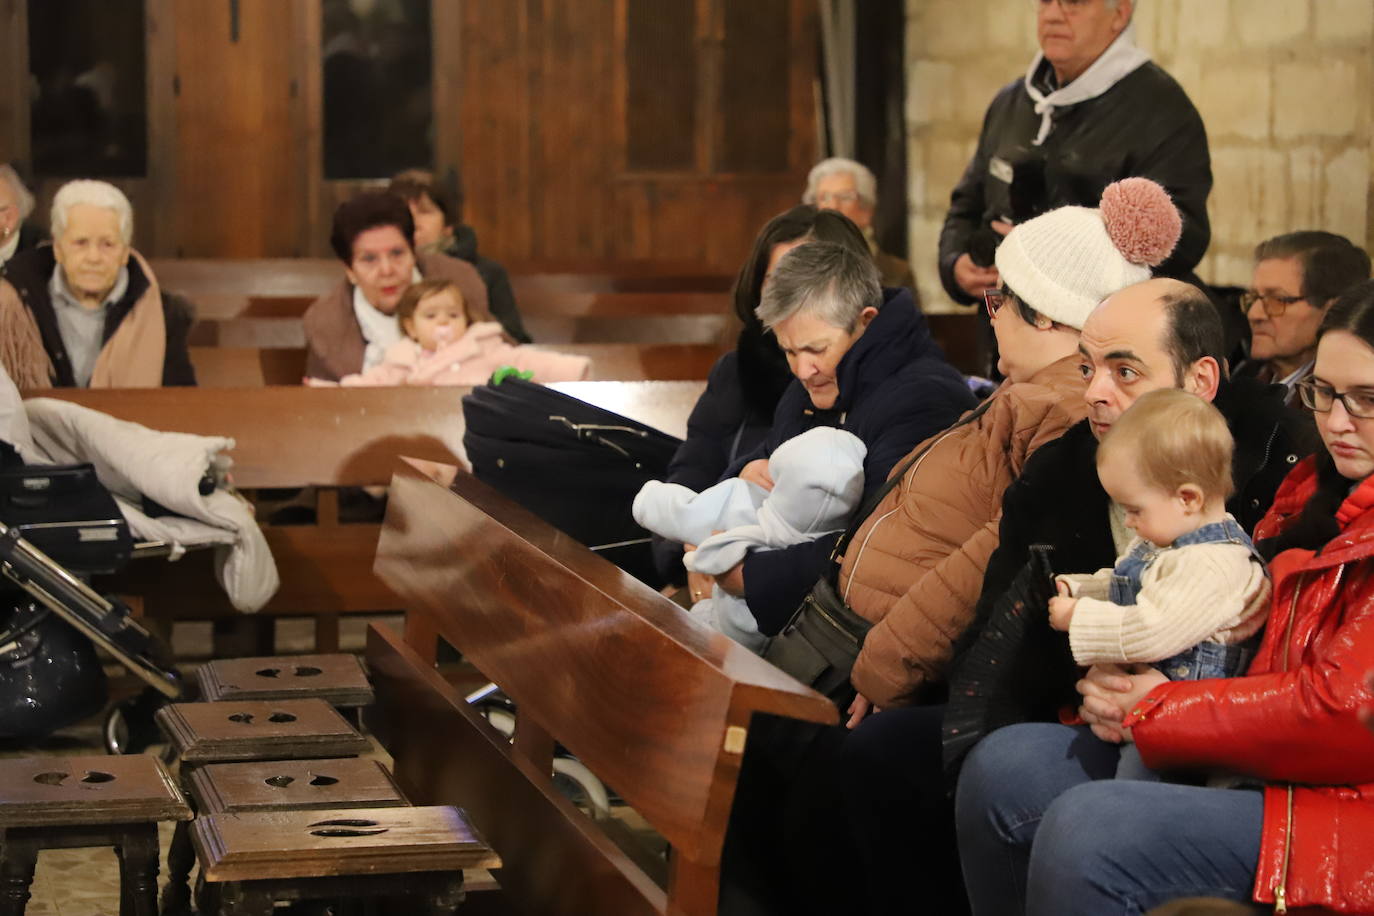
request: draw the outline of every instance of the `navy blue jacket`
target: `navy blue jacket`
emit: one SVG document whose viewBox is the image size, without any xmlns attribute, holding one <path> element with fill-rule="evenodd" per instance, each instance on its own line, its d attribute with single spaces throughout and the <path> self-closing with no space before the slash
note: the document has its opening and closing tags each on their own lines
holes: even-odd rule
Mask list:
<svg viewBox="0 0 1374 916">
<path fill-rule="evenodd" d="M 752 454 L 742 457 L 725 476 L 735 476 L 749 460 L 768 457 L 778 445 L 816 426 L 838 427 L 856 435 L 866 444 L 864 502 L 883 484 L 894 466 L 919 443 L 952 424 L 976 403 L 963 377 L 947 363 L 908 289 L 885 289 L 884 304 L 868 328 L 839 363 L 837 375 L 839 394 L 833 409 L 816 410 L 800 381 L 793 380 L 778 403 L 768 440 Z M 749 552 L 744 564 L 745 598 L 763 633 L 778 633 L 824 570 L 837 536 L 785 549 Z"/>
</svg>

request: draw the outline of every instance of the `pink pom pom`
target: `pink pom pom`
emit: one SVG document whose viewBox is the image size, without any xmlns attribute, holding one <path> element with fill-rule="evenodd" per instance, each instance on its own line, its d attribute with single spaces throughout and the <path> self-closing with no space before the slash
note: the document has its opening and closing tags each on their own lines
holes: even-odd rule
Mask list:
<svg viewBox="0 0 1374 916">
<path fill-rule="evenodd" d="M 1182 219 L 1168 194 L 1159 184 L 1146 178 L 1134 177 L 1115 182 L 1107 187 L 1102 196 L 1099 208 L 1111 241 L 1128 262 L 1149 267 L 1158 266 L 1172 253 L 1181 235 Z"/>
</svg>

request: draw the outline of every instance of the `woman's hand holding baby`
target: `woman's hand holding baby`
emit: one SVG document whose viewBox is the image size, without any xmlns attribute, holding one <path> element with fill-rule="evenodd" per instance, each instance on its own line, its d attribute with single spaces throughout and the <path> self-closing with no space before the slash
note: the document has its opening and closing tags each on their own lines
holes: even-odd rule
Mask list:
<svg viewBox="0 0 1374 916">
<path fill-rule="evenodd" d="M 1158 685 L 1168 682 L 1168 678 L 1155 668 L 1141 664 L 1126 666 L 1110 664 L 1099 664 L 1091 667 L 1075 687 L 1084 699 L 1078 713 L 1099 739 L 1113 743 L 1131 742 L 1131 730 L 1121 724 L 1133 708 Z"/>
<path fill-rule="evenodd" d="M 769 460 L 761 458 L 748 462 L 741 470 L 738 476 L 741 479 L 759 486 L 766 490 L 771 491 L 775 486 L 769 472 Z"/>
</svg>

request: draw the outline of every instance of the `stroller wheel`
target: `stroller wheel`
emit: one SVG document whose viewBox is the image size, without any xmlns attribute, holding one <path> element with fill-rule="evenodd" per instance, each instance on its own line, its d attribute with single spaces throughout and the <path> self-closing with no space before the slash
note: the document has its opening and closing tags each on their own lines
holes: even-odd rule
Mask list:
<svg viewBox="0 0 1374 916">
<path fill-rule="evenodd" d="M 103 723 L 102 732 L 104 744 L 107 754 L 114 755 L 121 755 L 127 753 L 129 742 L 129 732 L 128 725 L 123 712 L 122 704 L 118 704 L 108 709 Z"/>
<path fill-rule="evenodd" d="M 107 753 L 112 755 L 135 754 L 143 752 L 158 739 L 159 733 L 153 716 L 167 701 L 163 695 L 150 687 L 139 695 L 112 706 L 106 714 L 102 730 L 102 737 Z"/>
</svg>

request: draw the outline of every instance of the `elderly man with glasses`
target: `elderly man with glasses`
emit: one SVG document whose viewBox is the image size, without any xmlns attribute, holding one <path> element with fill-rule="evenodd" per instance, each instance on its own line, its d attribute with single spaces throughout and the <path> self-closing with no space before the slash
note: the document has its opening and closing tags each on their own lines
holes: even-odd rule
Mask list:
<svg viewBox="0 0 1374 916">
<path fill-rule="evenodd" d="M 1213 182 L 1203 120 L 1179 84 L 1136 46 L 1131 21 L 1137 0 L 1019 0 L 1035 10 L 1040 49 L 1024 76 L 1003 88 L 991 102 L 973 159 L 955 189 L 940 239 L 939 264 L 943 286 L 956 301 L 971 304 L 999 280 L 992 253 L 1011 225 L 1064 205 L 1094 206 L 1107 184 L 1135 175 L 1152 179 L 1166 188 L 1183 216 L 1183 233 L 1177 248 L 1157 274 L 1185 278 L 1203 257 L 1211 237 L 1205 204 Z"/>
<path fill-rule="evenodd" d="M 1241 296 L 1240 305 L 1252 332 L 1248 358 L 1237 367 L 1236 374 L 1282 384 L 1288 389 L 1288 403 L 1292 403 L 1296 385 L 1311 374 L 1315 358 L 1317 331 L 1328 306 L 1349 288 L 1371 277 L 1371 257 L 1344 237 L 1329 232 L 1310 230 L 1281 235 L 1262 242 L 1256 249 L 1251 287 Z"/>
<path fill-rule="evenodd" d="M 873 220 L 877 202 L 876 178 L 869 168 L 851 159 L 832 157 L 821 161 L 811 169 L 802 202 L 819 208 L 838 211 L 853 222 L 860 230 L 867 241 L 884 287 L 909 289 L 916 295 L 914 276 L 908 262 L 879 248 L 873 227 Z"/>
</svg>

